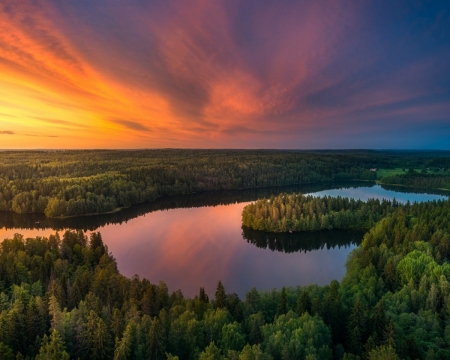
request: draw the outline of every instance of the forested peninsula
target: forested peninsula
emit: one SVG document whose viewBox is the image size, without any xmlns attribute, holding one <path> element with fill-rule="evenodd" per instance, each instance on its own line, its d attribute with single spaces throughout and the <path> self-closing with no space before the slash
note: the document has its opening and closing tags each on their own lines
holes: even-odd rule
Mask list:
<svg viewBox="0 0 450 360">
<path fill-rule="evenodd" d="M 164 282 L 153 284 L 136 276 L 129 280 L 118 272 L 116 263 L 98 233 L 92 233 L 89 240 L 82 232 L 67 232 L 61 237 L 57 234 L 44 239 L 39 237 L 26 239 L 19 235 L 3 241 L 0 246 L 0 359 L 18 359 L 227 359 L 232 360 L 275 359 L 450 359 L 450 264 L 450 201 L 436 201 L 399 207 L 390 205 L 388 215 L 375 224 L 365 236 L 361 245 L 351 253 L 347 265 L 347 272 L 341 283 L 334 281 L 326 286 L 314 285 L 263 292 L 251 289 L 243 300 L 235 294 L 226 294 L 225 285 L 219 282 L 215 295 L 211 300 L 202 288 L 194 299 L 185 298 L 180 290 L 170 293 Z"/>
<path fill-rule="evenodd" d="M 448 152 L 321 151 L 231 150 L 183 150 L 168 149 L 164 150 L 56 151 L 0 151 L 0 210 L 18 213 L 42 213 L 51 218 L 107 213 L 135 204 L 149 202 L 161 196 L 196 193 L 219 190 L 241 189 L 298 184 L 320 183 L 334 181 L 365 180 L 376 181 L 378 168 L 393 169 L 400 168 L 430 170 L 427 182 L 406 178 L 401 185 L 416 186 L 448 186 L 435 176 L 440 176 L 447 182 L 450 169 Z M 383 183 L 399 184 L 397 177 Z"/>
</svg>

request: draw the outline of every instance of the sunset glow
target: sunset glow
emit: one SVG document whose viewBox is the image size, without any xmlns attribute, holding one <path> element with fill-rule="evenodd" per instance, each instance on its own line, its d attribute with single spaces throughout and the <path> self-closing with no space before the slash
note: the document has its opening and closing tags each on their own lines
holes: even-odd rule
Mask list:
<svg viewBox="0 0 450 360">
<path fill-rule="evenodd" d="M 3 0 L 0 8 L 0 148 L 146 148 L 169 147 L 234 148 L 450 148 L 450 5 L 446 1 L 427 3 L 416 2 L 284 1 L 110 1 L 106 2 L 37 0 L 32 2 Z"/>
</svg>

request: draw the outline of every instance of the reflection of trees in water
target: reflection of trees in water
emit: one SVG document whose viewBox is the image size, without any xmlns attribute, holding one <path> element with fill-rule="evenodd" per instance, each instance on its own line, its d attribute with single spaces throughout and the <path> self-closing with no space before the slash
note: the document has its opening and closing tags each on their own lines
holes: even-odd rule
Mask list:
<svg viewBox="0 0 450 360">
<path fill-rule="evenodd" d="M 381 187 L 386 190 L 404 193 L 423 194 L 432 194 L 446 196 L 450 196 L 450 191 L 446 190 L 435 189 L 410 187 L 399 185 L 394 185 L 380 184 Z"/>
<path fill-rule="evenodd" d="M 352 230 L 335 230 L 307 232 L 281 233 L 271 233 L 262 231 L 254 230 L 248 227 L 242 226 L 243 236 L 246 241 L 260 248 L 268 249 L 275 251 L 289 253 L 303 251 L 305 252 L 327 248 L 328 249 L 338 247 L 345 247 L 353 245 L 359 245 L 365 232 Z"/>
<path fill-rule="evenodd" d="M 291 186 L 260 188 L 240 190 L 219 191 L 173 196 L 166 196 L 149 203 L 133 205 L 129 208 L 110 214 L 96 215 L 62 219 L 53 219 L 47 218 L 42 214 L 20 214 L 9 212 L 0 212 L 0 228 L 15 229 L 41 229 L 50 228 L 56 230 L 70 229 L 81 230 L 95 230 L 101 227 L 112 224 L 119 224 L 155 211 L 182 208 L 192 208 L 210 206 L 226 205 L 244 202 L 255 201 L 260 198 L 270 198 L 271 195 L 277 195 L 282 192 L 297 192 L 308 193 L 326 190 L 364 186 L 367 187 L 374 186 L 374 183 L 366 182 L 335 182 L 337 183 L 317 184 L 313 184 L 301 186 Z"/>
</svg>

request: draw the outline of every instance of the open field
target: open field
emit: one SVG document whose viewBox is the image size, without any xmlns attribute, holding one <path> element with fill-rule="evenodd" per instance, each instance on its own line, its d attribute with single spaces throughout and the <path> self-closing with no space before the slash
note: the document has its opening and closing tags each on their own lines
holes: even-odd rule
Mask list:
<svg viewBox="0 0 450 360">
<path fill-rule="evenodd" d="M 389 176 L 402 175 L 407 173 L 409 169 L 395 168 L 393 169 L 378 169 L 377 172 L 377 179 L 381 179 L 381 178 Z M 434 174 L 437 172 L 430 170 L 426 172 L 429 174 Z M 423 169 L 414 169 L 417 173 L 421 173 Z"/>
</svg>

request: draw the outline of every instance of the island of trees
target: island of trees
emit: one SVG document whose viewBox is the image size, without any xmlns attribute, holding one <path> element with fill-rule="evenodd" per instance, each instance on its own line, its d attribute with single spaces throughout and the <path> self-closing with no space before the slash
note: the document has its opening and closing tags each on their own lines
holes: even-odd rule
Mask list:
<svg viewBox="0 0 450 360">
<path fill-rule="evenodd" d="M 369 229 L 377 222 L 400 207 L 408 208 L 410 204 L 403 205 L 395 200 L 391 201 L 375 199 L 370 199 L 366 202 L 350 198 L 324 196 L 324 197 L 305 196 L 301 194 L 292 194 L 282 193 L 276 197 L 272 195 L 270 199 L 261 199 L 244 207 L 242 214 L 242 224 L 253 229 L 271 232 L 313 231 L 339 229 Z"/>
<path fill-rule="evenodd" d="M 88 240 L 82 232 L 66 232 L 61 239 L 58 234 L 45 238 L 24 238 L 19 235 L 3 241 L 0 246 L 0 359 L 7 359 L 231 359 L 450 359 L 450 263 L 450 201 L 437 201 L 405 206 L 379 205 L 378 209 L 386 209 L 386 215 L 367 232 L 361 245 L 351 254 L 347 264 L 347 272 L 341 283 L 334 281 L 326 286 L 314 285 L 263 292 L 251 289 L 243 300 L 235 294 L 227 294 L 224 285 L 219 282 L 215 296 L 210 300 L 202 288 L 194 299 L 186 298 L 179 290 L 170 294 L 164 282 L 153 284 L 136 276 L 130 279 L 118 273 L 116 262 L 104 244 L 100 234 L 94 232 Z"/>
</svg>

